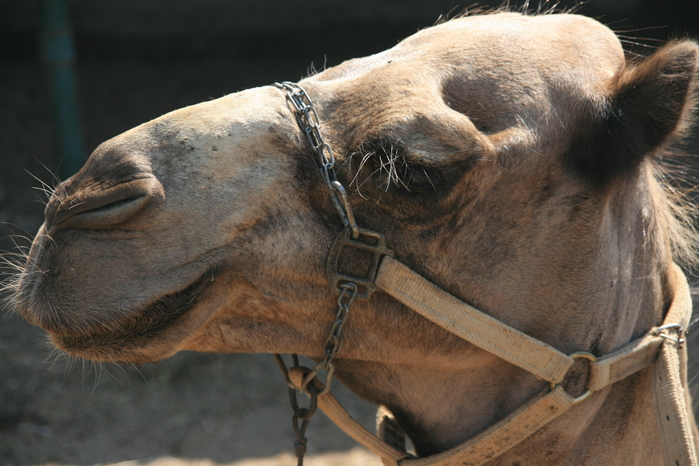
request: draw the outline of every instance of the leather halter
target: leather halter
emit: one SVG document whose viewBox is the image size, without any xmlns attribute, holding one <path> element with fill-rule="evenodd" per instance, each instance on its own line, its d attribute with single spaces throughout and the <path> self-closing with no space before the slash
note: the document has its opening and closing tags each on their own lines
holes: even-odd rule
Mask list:
<svg viewBox="0 0 699 466">
<path fill-rule="evenodd" d="M 673 300 L 661 326 L 652 328 L 642 337 L 599 359 L 589 353 L 576 353 L 568 355 L 497 320 L 444 291 L 392 257 L 393 252 L 383 247 L 375 255 L 375 267 L 366 283 L 366 289 L 383 291 L 429 320 L 467 341 L 549 382 L 550 387 L 499 422 L 474 437 L 447 451 L 424 458 L 416 458 L 405 451 L 404 445 L 393 440 L 401 435 L 391 436 L 392 422 L 389 415 L 380 420 L 379 437 L 372 434 L 350 417 L 329 391 L 313 377 L 316 388 L 318 406 L 340 428 L 366 448 L 380 456 L 385 466 L 441 466 L 454 465 L 481 466 L 517 445 L 575 405 L 584 402 L 591 394 L 653 365 L 653 402 L 666 466 L 695 466 L 699 464 L 689 406 L 686 379 L 686 349 L 683 337 L 692 315 L 692 302 L 686 278 L 679 267 L 673 263 L 668 271 L 670 283 L 673 287 Z M 560 384 L 576 360 L 581 358 L 589 360 L 589 373 L 585 392 L 577 397 L 567 393 Z M 288 371 L 288 382 L 300 391 L 309 384 L 309 379 L 300 371 Z M 330 265 L 336 260 L 337 250 L 347 243 L 352 231 L 349 225 L 341 234 L 331 252 Z M 285 83 L 277 86 L 288 92 L 291 86 L 307 95 L 297 84 Z M 336 274 L 330 273 L 331 285 L 337 286 Z M 344 276 L 340 281 L 352 279 Z"/>
</svg>

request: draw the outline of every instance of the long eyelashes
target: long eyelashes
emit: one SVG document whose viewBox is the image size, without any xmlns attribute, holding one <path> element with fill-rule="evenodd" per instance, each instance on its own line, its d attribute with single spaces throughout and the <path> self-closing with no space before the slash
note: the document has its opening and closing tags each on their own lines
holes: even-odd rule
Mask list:
<svg viewBox="0 0 699 466">
<path fill-rule="evenodd" d="M 403 154 L 404 153 L 399 144 L 384 143 L 365 145 L 361 146 L 359 150 L 354 152 L 350 158 L 361 157 L 358 166 L 350 184 L 361 194 L 363 187 L 368 183 L 384 192 L 394 188 L 412 193 L 424 193 L 436 190 L 442 179 L 441 171 L 437 168 L 409 162 Z"/>
</svg>

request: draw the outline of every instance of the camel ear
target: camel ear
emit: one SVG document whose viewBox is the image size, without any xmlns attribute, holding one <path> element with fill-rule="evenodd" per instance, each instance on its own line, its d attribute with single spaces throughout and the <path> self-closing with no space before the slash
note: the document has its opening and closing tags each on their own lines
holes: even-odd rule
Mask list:
<svg viewBox="0 0 699 466">
<path fill-rule="evenodd" d="M 699 61 L 699 46 L 690 40 L 667 44 L 650 57 L 619 71 L 610 82 L 608 96 L 601 108 L 596 108 L 588 121 L 580 126 L 580 131 L 573 140 L 568 160 L 579 173 L 597 185 L 603 185 L 618 176 L 635 172 L 644 158 L 658 150 L 663 144 L 677 136 L 688 126 L 693 108 L 697 70 Z"/>
</svg>

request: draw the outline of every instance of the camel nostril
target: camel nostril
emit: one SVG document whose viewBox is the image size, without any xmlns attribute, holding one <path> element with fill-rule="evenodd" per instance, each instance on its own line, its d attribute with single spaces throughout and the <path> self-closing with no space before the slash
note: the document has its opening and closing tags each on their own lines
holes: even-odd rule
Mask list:
<svg viewBox="0 0 699 466">
<path fill-rule="evenodd" d="M 139 201 L 144 199 L 144 195 L 139 197 L 123 199 L 99 207 L 93 208 L 88 211 L 78 214 L 84 216 L 89 215 L 94 216 L 113 215 L 130 209 Z"/>
<path fill-rule="evenodd" d="M 53 235 L 57 231 L 70 228 L 105 229 L 121 225 L 143 211 L 153 200 L 163 197 L 163 189 L 159 182 L 153 177 L 147 177 L 119 184 L 106 190 L 83 190 L 61 200 L 59 205 L 51 209 L 47 209 L 46 220 L 49 235 Z"/>
<path fill-rule="evenodd" d="M 83 226 L 106 227 L 122 221 L 138 212 L 147 200 L 147 196 L 136 197 L 117 200 L 112 202 L 108 198 L 96 200 L 99 202 L 104 202 L 104 205 L 90 206 L 86 209 L 81 209 L 78 211 L 65 210 L 60 212 L 54 220 L 54 225 L 69 222 L 74 226 L 77 221 Z M 79 208 L 83 206 L 80 204 L 74 205 Z M 88 222 L 93 225 L 87 225 Z"/>
</svg>

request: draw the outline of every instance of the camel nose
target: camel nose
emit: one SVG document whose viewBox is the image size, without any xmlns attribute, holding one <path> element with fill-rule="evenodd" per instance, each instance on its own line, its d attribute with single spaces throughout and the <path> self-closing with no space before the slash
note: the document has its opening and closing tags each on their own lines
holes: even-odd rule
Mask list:
<svg viewBox="0 0 699 466">
<path fill-rule="evenodd" d="M 130 222 L 156 199 L 163 197 L 163 187 L 153 175 L 145 175 L 141 178 L 135 179 L 105 188 L 97 187 L 77 189 L 72 194 L 68 194 L 68 189 L 62 185 L 58 187 L 48 204 L 45 211 L 45 219 L 48 235 L 52 236 L 58 231 L 70 228 L 97 229 L 119 228 Z"/>
</svg>

